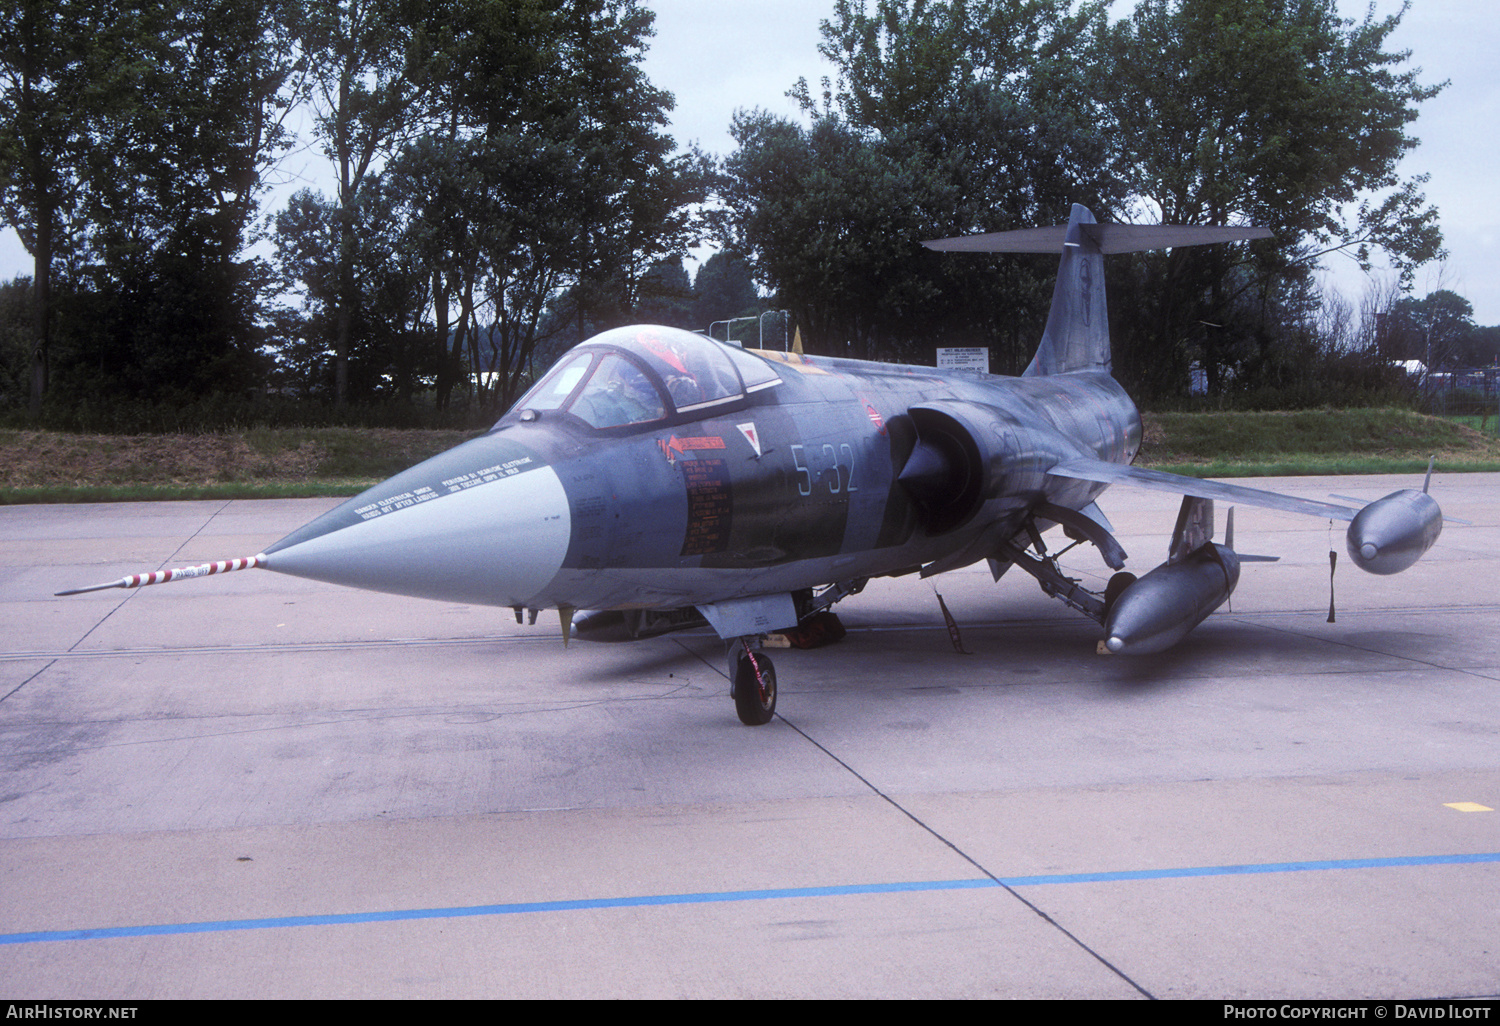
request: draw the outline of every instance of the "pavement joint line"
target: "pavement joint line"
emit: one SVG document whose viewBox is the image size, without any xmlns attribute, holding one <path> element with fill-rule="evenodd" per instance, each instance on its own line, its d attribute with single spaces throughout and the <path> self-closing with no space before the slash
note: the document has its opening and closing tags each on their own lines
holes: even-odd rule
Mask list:
<svg viewBox="0 0 1500 1026">
<path fill-rule="evenodd" d="M 537 913 L 740 902 L 783 899 L 834 897 L 1084 884 L 1340 870 L 1500 863 L 1500 852 L 1348 859 L 1022 876 L 685 893 L 491 904 L 486 905 L 291 916 L 59 930 L 0 933 L 0 945 L 8 945 L 319 926 L 328 926 Z"/>
<path fill-rule="evenodd" d="M 3 702 L 18 692 L 33 680 L 52 667 L 58 659 L 52 658 L 43 666 L 27 677 L 8 692 L 0 697 L 0 702 Z"/>
<path fill-rule="evenodd" d="M 61 658 L 66 658 L 94 632 L 127 602 L 134 594 L 133 590 L 116 603 L 63 653 L 53 654 L 47 657 L 50 661 L 0 698 L 0 703 L 9 699 L 54 665 Z M 174 556 L 199 536 L 218 515 L 230 506 L 230 502 L 226 501 L 205 520 L 191 536 L 180 544 L 175 552 Z M 8 653 L 0 657 L 0 661 L 8 661 L 12 658 Z M 160 566 L 165 566 L 173 557 L 169 557 Z"/>
<path fill-rule="evenodd" d="M 1383 656 L 1435 670 L 1459 673 L 1478 677 L 1482 679 L 1495 679 L 1490 673 L 1491 667 L 1467 667 L 1446 665 L 1403 653 L 1383 652 L 1354 642 L 1343 637 L 1314 635 L 1294 627 L 1271 624 L 1265 626 L 1268 630 L 1310 640 L 1322 641 L 1341 647 L 1371 655 Z"/>
<path fill-rule="evenodd" d="M 171 555 L 158 564 L 157 570 L 164 569 L 184 549 L 206 529 L 220 513 L 227 509 L 233 500 L 229 500 L 224 502 L 206 518 L 190 536 L 181 542 Z M 68 651 L 72 652 L 117 612 L 137 593 L 138 589 L 128 589 L 126 595 L 122 598 L 92 626 L 71 645 Z"/>
<path fill-rule="evenodd" d="M 848 772 L 880 798 L 977 869 L 996 885 L 1076 946 L 1149 1000 L 1156 1000 L 1153 995 L 1107 958 L 984 865 L 954 842 L 893 798 L 882 791 L 850 765 L 817 740 L 790 721 L 780 717 L 784 723 Z"/>
</svg>

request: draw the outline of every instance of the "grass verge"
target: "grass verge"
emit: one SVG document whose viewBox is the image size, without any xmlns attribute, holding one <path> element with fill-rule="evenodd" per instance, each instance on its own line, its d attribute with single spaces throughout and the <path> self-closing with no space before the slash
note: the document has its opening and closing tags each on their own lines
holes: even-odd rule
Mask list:
<svg viewBox="0 0 1500 1026">
<path fill-rule="evenodd" d="M 399 471 L 459 444 L 476 433 L 463 431 L 329 428 L 325 429 L 260 429 L 239 433 L 188 435 L 77 435 L 52 432 L 0 431 L 0 503 L 265 498 L 353 495 Z"/>
<path fill-rule="evenodd" d="M 1500 439 L 1451 420 L 1391 409 L 1357 409 L 1277 412 L 1175 413 L 1146 415 L 1142 450 L 1137 463 L 1151 468 L 1200 477 L 1289 476 L 1394 473 L 1425 472 L 1429 456 L 1436 456 L 1440 467 L 1448 471 L 1500 471 Z"/>
<path fill-rule="evenodd" d="M 351 496 L 405 468 L 475 436 L 459 431 L 328 428 L 324 429 L 263 429 L 227 434 L 110 436 L 0 430 L 0 503 L 42 503 Z M 1282 413 L 1191 413 L 1147 414 L 1140 465 L 1198 477 L 1278 476 L 1423 472 L 1433 453 L 1445 471 L 1500 471 L 1500 440 L 1458 423 L 1399 410 L 1343 410 Z"/>
</svg>

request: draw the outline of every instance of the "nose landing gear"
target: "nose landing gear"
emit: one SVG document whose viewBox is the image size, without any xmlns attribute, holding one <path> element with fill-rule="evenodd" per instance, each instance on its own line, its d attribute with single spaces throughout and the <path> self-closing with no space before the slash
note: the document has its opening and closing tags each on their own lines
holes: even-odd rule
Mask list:
<svg viewBox="0 0 1500 1026">
<path fill-rule="evenodd" d="M 737 714 L 742 723 L 753 726 L 763 725 L 771 721 L 775 714 L 777 691 L 776 675 L 771 659 L 762 651 L 758 651 L 758 638 L 753 643 L 747 639 L 737 639 L 729 647 L 729 656 L 732 691 Z"/>
</svg>

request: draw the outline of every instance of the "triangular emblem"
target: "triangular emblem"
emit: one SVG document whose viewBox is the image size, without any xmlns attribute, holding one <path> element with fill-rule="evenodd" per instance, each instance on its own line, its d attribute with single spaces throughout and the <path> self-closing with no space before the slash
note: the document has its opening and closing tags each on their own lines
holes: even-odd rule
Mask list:
<svg viewBox="0 0 1500 1026">
<path fill-rule="evenodd" d="M 754 450 L 757 458 L 762 455 L 762 451 L 757 429 L 753 422 L 736 425 L 739 430 Z"/>
</svg>

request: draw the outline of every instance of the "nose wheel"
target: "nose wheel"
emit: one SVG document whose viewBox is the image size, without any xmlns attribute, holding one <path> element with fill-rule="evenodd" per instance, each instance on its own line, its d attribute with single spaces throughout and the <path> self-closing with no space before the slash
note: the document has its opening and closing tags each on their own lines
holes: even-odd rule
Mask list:
<svg viewBox="0 0 1500 1026">
<path fill-rule="evenodd" d="M 742 723 L 753 726 L 764 725 L 775 716 L 777 689 L 775 671 L 770 658 L 761 651 L 754 651 L 742 644 L 732 649 L 733 683 L 733 695 L 738 716 Z"/>
</svg>

